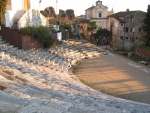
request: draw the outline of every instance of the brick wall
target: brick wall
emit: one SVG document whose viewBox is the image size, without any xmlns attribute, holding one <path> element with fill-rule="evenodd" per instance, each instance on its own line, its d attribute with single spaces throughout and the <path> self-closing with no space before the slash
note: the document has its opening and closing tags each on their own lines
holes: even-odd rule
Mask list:
<svg viewBox="0 0 150 113">
<path fill-rule="evenodd" d="M 0 34 L 2 37 L 2 39 L 11 44 L 21 49 L 22 47 L 22 35 L 18 33 L 18 32 L 14 30 L 9 28 L 10 27 L 5 27 L 4 25 L 0 25 L 1 27 Z"/>
<path fill-rule="evenodd" d="M 6 27 L 3 25 L 1 25 L 0 36 L 2 36 L 2 40 L 4 40 L 8 43 L 10 43 L 10 44 L 15 46 L 19 48 L 20 49 L 29 50 L 27 49 L 37 48 L 41 48 L 43 47 L 42 43 L 38 40 L 32 37 L 28 36 L 24 36 L 20 34 L 16 31 L 7 27 Z"/>
<path fill-rule="evenodd" d="M 42 42 L 41 42 L 38 40 L 30 36 L 22 36 L 22 49 L 27 50 L 34 48 L 43 48 L 43 46 Z"/>
</svg>

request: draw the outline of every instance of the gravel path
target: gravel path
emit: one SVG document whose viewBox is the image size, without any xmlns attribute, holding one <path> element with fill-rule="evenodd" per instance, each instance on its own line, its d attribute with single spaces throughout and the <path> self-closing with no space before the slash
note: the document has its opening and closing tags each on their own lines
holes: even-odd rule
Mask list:
<svg viewBox="0 0 150 113">
<path fill-rule="evenodd" d="M 114 96 L 123 98 L 136 101 L 150 104 L 150 69 L 140 65 L 122 56 L 120 56 L 116 54 L 109 53 L 108 55 L 104 55 L 98 58 L 90 59 L 91 60 L 86 60 L 74 68 L 74 72 L 79 79 L 84 83 L 93 88 L 100 91 L 101 92 L 109 94 Z"/>
</svg>

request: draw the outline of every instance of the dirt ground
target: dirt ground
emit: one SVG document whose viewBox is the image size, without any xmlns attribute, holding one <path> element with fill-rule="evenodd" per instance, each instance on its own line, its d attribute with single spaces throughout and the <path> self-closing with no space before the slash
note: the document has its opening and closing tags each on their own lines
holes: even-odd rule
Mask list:
<svg viewBox="0 0 150 113">
<path fill-rule="evenodd" d="M 80 63 L 75 67 L 74 68 L 73 73 L 85 84 L 101 92 L 118 97 L 126 99 L 150 104 L 150 73 L 148 73 L 144 70 L 149 70 L 149 68 L 146 68 L 140 67 L 140 64 L 137 64 L 129 59 L 122 56 L 120 56 L 116 54 L 112 54 L 108 55 L 102 56 L 98 58 L 90 59 L 86 60 L 81 63 Z"/>
</svg>

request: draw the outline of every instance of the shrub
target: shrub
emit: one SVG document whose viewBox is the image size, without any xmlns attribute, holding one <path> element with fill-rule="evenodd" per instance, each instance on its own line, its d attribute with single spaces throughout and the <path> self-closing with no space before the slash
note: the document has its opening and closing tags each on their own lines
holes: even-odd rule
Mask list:
<svg viewBox="0 0 150 113">
<path fill-rule="evenodd" d="M 31 32 L 29 28 L 27 27 L 23 28 L 22 27 L 19 31 L 19 33 L 21 33 L 23 35 L 31 35 Z"/>
<path fill-rule="evenodd" d="M 48 48 L 52 46 L 54 44 L 55 40 L 54 38 L 50 36 L 50 32 L 49 28 L 42 26 L 36 28 L 34 27 L 28 27 L 22 28 L 19 30 L 19 34 L 20 33 L 23 35 L 28 35 L 38 39 L 43 43 L 44 48 Z"/>
<path fill-rule="evenodd" d="M 150 51 L 150 47 L 143 45 L 141 45 L 137 48 L 139 48 Z"/>
<path fill-rule="evenodd" d="M 44 48 L 48 48 L 54 44 L 55 40 L 53 37 L 49 36 L 48 36 L 44 38 L 43 43 Z"/>
</svg>

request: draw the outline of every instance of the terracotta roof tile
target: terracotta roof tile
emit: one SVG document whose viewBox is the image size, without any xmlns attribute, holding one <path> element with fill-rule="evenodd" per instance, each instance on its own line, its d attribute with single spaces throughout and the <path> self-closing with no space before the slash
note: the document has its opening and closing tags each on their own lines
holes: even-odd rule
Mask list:
<svg viewBox="0 0 150 113">
<path fill-rule="evenodd" d="M 128 15 L 132 14 L 136 12 L 139 12 L 137 11 L 128 11 L 126 12 L 120 12 L 107 16 L 109 17 L 113 17 L 119 21 L 120 22 L 124 22 L 124 20 L 120 18 L 123 17 L 124 17 Z"/>
</svg>

